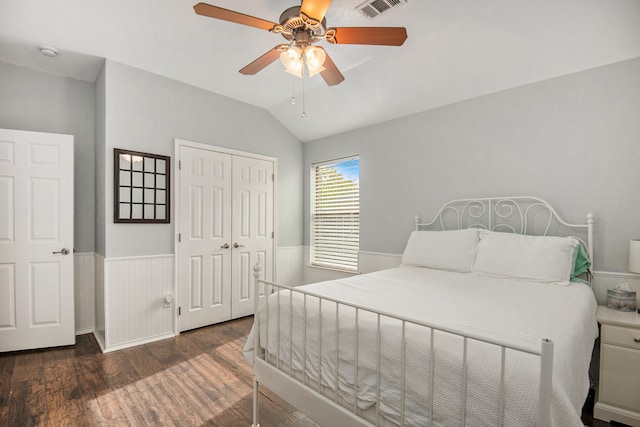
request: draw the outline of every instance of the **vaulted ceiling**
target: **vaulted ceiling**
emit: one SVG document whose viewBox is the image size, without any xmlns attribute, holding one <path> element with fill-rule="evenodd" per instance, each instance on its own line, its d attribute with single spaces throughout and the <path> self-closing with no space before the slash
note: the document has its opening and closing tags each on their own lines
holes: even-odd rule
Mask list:
<svg viewBox="0 0 640 427">
<path fill-rule="evenodd" d="M 400 47 L 322 44 L 346 79 L 337 86 L 327 86 L 319 75 L 304 81 L 306 119 L 300 118 L 302 81 L 291 77 L 277 60 L 255 76 L 244 76 L 237 71 L 284 40 L 279 34 L 201 16 L 192 11 L 196 0 L 0 0 L 0 61 L 94 82 L 103 57 L 183 82 L 266 109 L 298 138 L 305 142 L 467 99 L 640 56 L 640 0 L 408 0 L 371 20 L 357 9 L 363 0 L 334 0 L 326 14 L 327 26 L 405 26 L 409 39 Z M 212 4 L 277 23 L 282 11 L 300 3 L 295 0 L 208 0 Z M 37 47 L 42 45 L 54 46 L 60 53 L 55 59 L 41 56 Z M 299 102 L 294 106 L 289 102 L 293 91 Z"/>
</svg>

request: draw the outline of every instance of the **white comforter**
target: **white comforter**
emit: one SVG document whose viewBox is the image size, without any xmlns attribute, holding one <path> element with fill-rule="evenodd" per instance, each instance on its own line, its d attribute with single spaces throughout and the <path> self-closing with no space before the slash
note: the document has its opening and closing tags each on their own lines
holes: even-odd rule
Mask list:
<svg viewBox="0 0 640 427">
<path fill-rule="evenodd" d="M 310 291 L 433 324 L 446 326 L 532 348 L 539 348 L 541 339 L 548 338 L 554 342 L 552 424 L 556 426 L 581 426 L 580 411 L 589 388 L 588 369 L 592 348 L 597 335 L 596 302 L 590 287 L 582 284 L 556 284 L 536 283 L 421 268 L 401 267 L 338 280 L 308 285 L 300 288 Z M 354 310 L 344 307 L 336 314 L 335 304 L 323 302 L 321 327 L 316 298 L 307 297 L 305 310 L 302 296 L 283 291 L 278 305 L 275 294 L 270 297 L 268 325 L 265 310 L 261 309 L 261 347 L 265 347 L 268 334 L 268 352 L 281 360 L 285 370 L 290 366 L 314 383 L 320 377 L 324 388 L 335 390 L 337 366 L 339 397 L 350 406 L 354 403 L 356 337 Z M 468 343 L 467 403 L 465 413 L 467 425 L 496 425 L 498 421 L 500 350 L 470 339 Z M 437 332 L 434 339 L 435 365 L 433 418 L 436 426 L 460 425 L 462 338 Z M 406 332 L 405 425 L 427 426 L 429 394 L 430 338 L 428 329 L 408 325 Z M 539 369 L 539 358 L 507 350 L 504 426 L 535 426 Z M 401 408 L 400 394 L 402 357 L 400 322 L 382 317 L 381 350 L 381 414 L 389 420 L 398 421 Z M 358 337 L 357 406 L 363 410 L 374 405 L 377 393 L 376 318 L 361 311 L 358 316 Z M 244 350 L 249 358 L 253 349 L 252 331 Z M 322 335 L 322 356 L 318 357 L 318 343 Z M 290 324 L 290 307 L 293 307 L 293 325 Z M 336 317 L 339 333 L 336 340 Z M 288 344 L 293 335 L 293 348 Z"/>
</svg>

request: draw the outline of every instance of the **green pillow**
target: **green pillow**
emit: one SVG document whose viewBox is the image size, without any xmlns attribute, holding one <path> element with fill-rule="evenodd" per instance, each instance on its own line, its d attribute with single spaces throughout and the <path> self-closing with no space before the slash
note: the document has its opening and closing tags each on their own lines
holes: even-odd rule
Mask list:
<svg viewBox="0 0 640 427">
<path fill-rule="evenodd" d="M 574 259 L 574 267 L 573 272 L 571 275 L 571 280 L 575 279 L 582 274 L 588 271 L 591 265 L 591 262 L 585 249 L 583 245 L 579 244 L 575 252 Z"/>
</svg>

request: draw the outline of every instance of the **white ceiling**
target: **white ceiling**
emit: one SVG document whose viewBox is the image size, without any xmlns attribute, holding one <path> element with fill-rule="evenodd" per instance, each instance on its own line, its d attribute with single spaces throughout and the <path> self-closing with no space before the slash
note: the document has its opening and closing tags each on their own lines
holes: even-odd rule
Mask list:
<svg viewBox="0 0 640 427">
<path fill-rule="evenodd" d="M 293 78 L 284 72 L 278 60 L 253 77 L 241 75 L 238 70 L 284 40 L 281 35 L 196 15 L 191 8 L 198 0 L 0 0 L 0 61 L 93 82 L 104 57 L 264 108 L 301 140 L 305 142 L 463 100 L 640 56 L 640 0 L 412 0 L 371 21 L 354 8 L 363 0 L 334 0 L 326 16 L 328 27 L 351 26 L 405 26 L 409 37 L 402 47 L 339 45 L 322 44 L 346 78 L 339 86 L 327 87 L 319 75 L 305 81 L 306 120 L 301 118 L 301 80 L 295 79 L 297 106 L 290 105 Z M 297 0 L 208 0 L 212 4 L 276 22 L 284 9 L 297 4 Z M 38 45 L 51 45 L 61 52 L 55 59 L 39 55 Z"/>
</svg>

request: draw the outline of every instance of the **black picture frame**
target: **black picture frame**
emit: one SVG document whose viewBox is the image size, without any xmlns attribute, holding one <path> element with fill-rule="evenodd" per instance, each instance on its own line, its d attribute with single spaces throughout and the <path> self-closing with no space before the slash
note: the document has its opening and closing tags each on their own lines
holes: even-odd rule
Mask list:
<svg viewBox="0 0 640 427">
<path fill-rule="evenodd" d="M 170 223 L 170 157 L 154 154 L 122 149 L 114 148 L 114 223 Z"/>
</svg>

